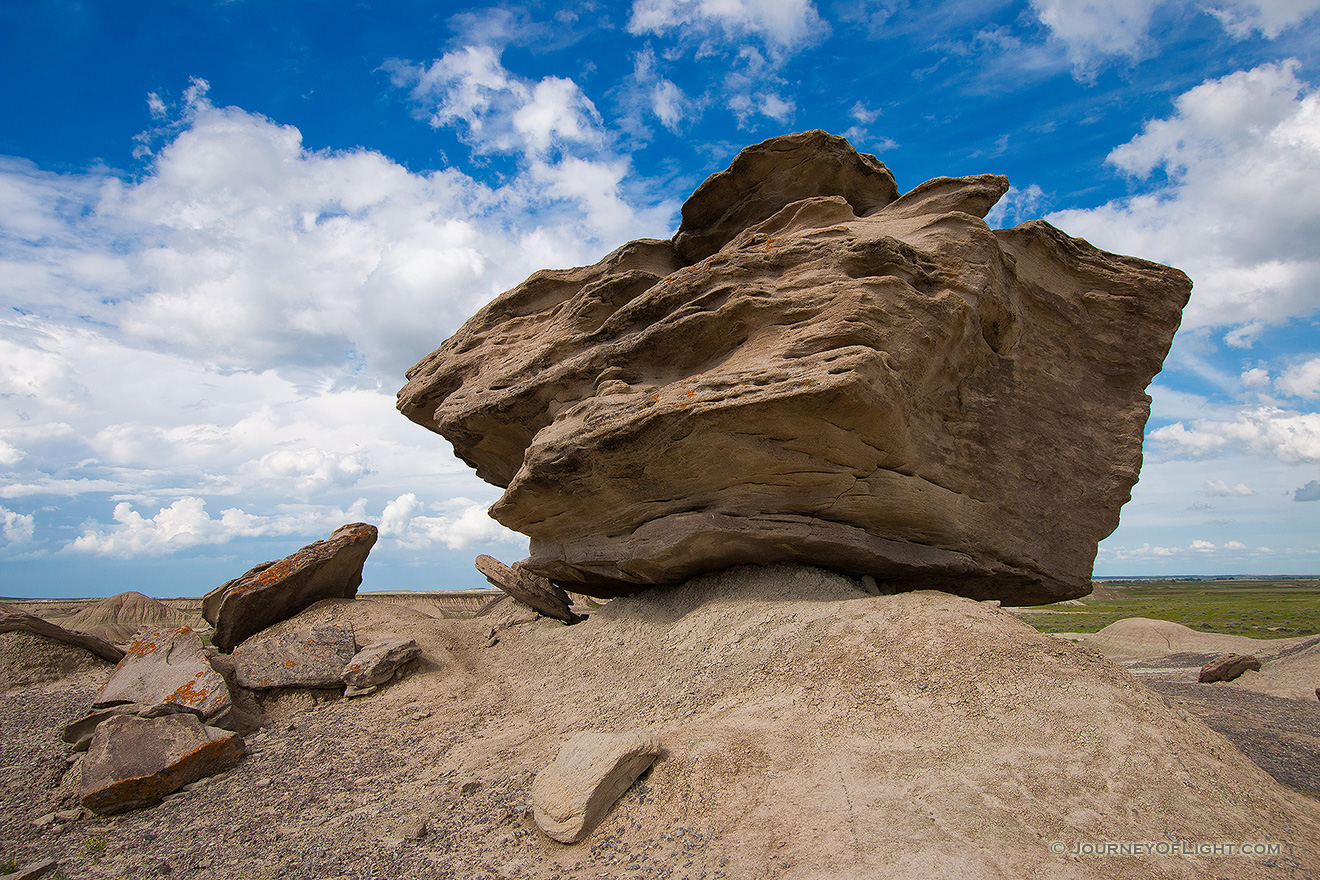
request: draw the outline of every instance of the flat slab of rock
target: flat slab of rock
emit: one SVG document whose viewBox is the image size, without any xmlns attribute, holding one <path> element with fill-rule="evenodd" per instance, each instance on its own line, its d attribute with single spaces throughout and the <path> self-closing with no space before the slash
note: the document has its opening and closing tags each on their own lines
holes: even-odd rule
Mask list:
<svg viewBox="0 0 1320 880">
<path fill-rule="evenodd" d="M 1203 666 L 1200 671 L 1198 681 L 1202 683 L 1210 683 L 1222 681 L 1233 681 L 1249 670 L 1259 671 L 1262 667 L 1261 661 L 1254 656 L 1230 653 L 1218 657 Z"/>
<path fill-rule="evenodd" d="M 101 658 L 117 664 L 124 656 L 124 650 L 100 637 L 89 633 L 67 629 L 11 606 L 0 604 L 0 632 L 22 632 L 47 638 L 86 649 Z"/>
<path fill-rule="evenodd" d="M 188 626 L 174 628 L 143 627 L 129 644 L 124 656 L 94 702 L 93 709 L 110 707 L 119 704 L 138 704 L 146 708 L 159 704 L 173 704 L 196 713 L 205 719 L 211 719 L 228 710 L 233 701 L 223 676 L 212 668 L 205 654 L 200 635 Z"/>
<path fill-rule="evenodd" d="M 656 759 L 662 752 L 655 736 L 640 733 L 620 734 L 585 732 L 572 737 L 560 750 L 553 761 L 536 776 L 531 791 L 534 821 L 541 830 L 553 839 L 565 843 L 574 843 L 588 836 L 613 804 Z"/>
<path fill-rule="evenodd" d="M 203 600 L 203 617 L 216 628 L 211 638 L 216 647 L 227 652 L 249 637 L 274 624 L 291 617 L 318 601 L 329 598 L 353 598 L 362 581 L 363 565 L 377 538 L 377 528 L 365 522 L 340 526 L 329 538 L 306 546 L 285 559 L 261 564 L 206 594 Z"/>
<path fill-rule="evenodd" d="M 378 641 L 367 646 L 353 656 L 341 672 L 341 678 L 348 685 L 356 689 L 362 689 L 382 684 L 390 680 L 399 668 L 421 656 L 421 650 L 415 640 L 392 638 Z"/>
<path fill-rule="evenodd" d="M 245 752 L 243 740 L 236 733 L 205 725 L 190 713 L 150 719 L 127 715 L 107 719 L 97 728 L 83 762 L 82 805 L 97 813 L 110 814 L 152 805 L 191 782 L 228 770 L 237 764 Z"/>
<path fill-rule="evenodd" d="M 1144 390 L 1163 363 L 1192 286 L 1185 274 L 1164 265 L 1103 252 L 1039 220 L 993 231 L 983 219 L 1010 186 L 1002 175 L 932 179 L 899 197 L 883 163 L 822 132 L 806 132 L 751 145 L 692 194 L 675 239 L 628 242 L 590 267 L 539 272 L 485 306 L 442 346 L 410 369 L 397 406 L 410 419 L 446 437 L 479 477 L 505 490 L 490 512 L 496 520 L 531 537 L 523 569 L 575 592 L 606 598 L 740 564 L 805 563 L 879 581 L 883 590 L 933 588 L 1008 604 L 1045 603 L 1087 594 L 1098 541 L 1112 532 L 1140 471 L 1143 431 L 1151 403 Z"/>
<path fill-rule="evenodd" d="M 342 685 L 342 674 L 357 652 L 352 625 L 348 623 L 330 624 L 291 631 L 274 636 L 262 636 L 251 639 L 236 647 L 232 654 L 237 685 L 251 689 L 266 689 L 280 687 L 332 688 Z"/>
<path fill-rule="evenodd" d="M 491 584 L 540 614 L 571 624 L 579 622 L 582 618 L 571 611 L 569 597 L 565 591 L 544 578 L 522 570 L 519 566 L 509 567 L 491 556 L 483 554 L 476 557 L 475 566 Z"/>
</svg>

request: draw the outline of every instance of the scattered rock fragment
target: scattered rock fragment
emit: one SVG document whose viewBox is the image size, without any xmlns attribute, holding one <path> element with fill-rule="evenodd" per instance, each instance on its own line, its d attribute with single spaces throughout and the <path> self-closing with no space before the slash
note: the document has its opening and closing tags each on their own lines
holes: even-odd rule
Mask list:
<svg viewBox="0 0 1320 880">
<path fill-rule="evenodd" d="M 247 573 L 212 590 L 203 599 L 203 617 L 216 628 L 211 640 L 220 650 L 228 652 L 249 637 L 274 624 L 289 618 L 318 601 L 329 598 L 353 598 L 362 581 L 362 569 L 368 554 L 377 537 L 377 528 L 365 522 L 340 526 L 329 538 L 306 546 L 283 560 L 267 562 L 250 569 Z"/>
<path fill-rule="evenodd" d="M 523 570 L 517 565 L 510 567 L 485 554 L 476 557 L 475 566 L 491 583 L 511 596 L 541 614 L 571 624 L 584 619 L 570 611 L 570 603 L 566 592 L 546 579 Z"/>
<path fill-rule="evenodd" d="M 236 682 L 242 687 L 256 690 L 283 687 L 333 688 L 341 684 L 343 671 L 358 652 L 351 623 L 340 623 L 304 628 L 273 636 L 261 636 L 247 640 L 233 650 Z"/>
<path fill-rule="evenodd" d="M 158 712 L 169 712 L 168 705 L 193 711 L 206 720 L 213 719 L 231 706 L 230 694 L 223 676 L 212 668 L 206 656 L 199 634 L 188 626 L 175 628 L 143 627 L 129 644 L 124 656 L 94 702 L 93 709 L 102 709 L 121 704 L 137 704 L 149 712 L 155 705 L 168 704 Z"/>
<path fill-rule="evenodd" d="M 187 784 L 229 769 L 236 765 L 244 754 L 244 740 L 232 732 L 205 725 L 191 713 L 150 719 L 127 715 L 110 718 L 97 728 L 83 763 L 81 799 L 82 805 L 97 813 L 110 814 L 152 805 Z"/>
<path fill-rule="evenodd" d="M 531 792 L 534 820 L 539 828 L 553 839 L 565 843 L 575 843 L 589 835 L 613 804 L 662 752 L 657 737 L 640 733 L 617 734 L 584 732 L 573 737 L 561 748 L 553 761 L 536 775 Z"/>
<path fill-rule="evenodd" d="M 0 633 L 9 632 L 22 632 L 40 636 L 83 648 L 110 662 L 118 663 L 124 656 L 124 651 L 100 637 L 89 633 L 67 629 L 11 606 L 0 604 Z"/>
<path fill-rule="evenodd" d="M 75 752 L 86 751 L 90 744 L 92 736 L 99 725 L 110 718 L 120 715 L 137 715 L 144 707 L 136 703 L 124 703 L 101 709 L 94 709 L 84 716 L 66 725 L 62 737 L 63 741 L 72 745 Z"/>
<path fill-rule="evenodd" d="M 1262 665 L 1259 659 L 1252 655 L 1243 655 L 1235 653 L 1229 653 L 1216 658 L 1202 667 L 1199 676 L 1199 683 L 1209 683 L 1221 681 L 1233 681 L 1249 670 L 1259 671 Z"/>
<path fill-rule="evenodd" d="M 359 651 L 342 670 L 342 679 L 347 685 L 358 689 L 376 686 L 390 680 L 399 668 L 419 657 L 422 652 L 416 641 L 397 638 L 390 638 L 375 642 Z"/>
</svg>

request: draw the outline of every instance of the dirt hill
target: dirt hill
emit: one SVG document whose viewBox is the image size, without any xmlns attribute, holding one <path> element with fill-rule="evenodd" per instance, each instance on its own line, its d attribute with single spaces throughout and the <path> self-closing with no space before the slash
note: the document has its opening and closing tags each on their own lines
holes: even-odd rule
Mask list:
<svg viewBox="0 0 1320 880">
<path fill-rule="evenodd" d="M 125 644 L 142 625 L 163 626 L 198 625 L 196 619 L 173 609 L 159 601 L 137 592 L 129 591 L 107 598 L 84 608 L 71 617 L 56 621 L 66 628 L 90 632 L 117 644 Z"/>
</svg>

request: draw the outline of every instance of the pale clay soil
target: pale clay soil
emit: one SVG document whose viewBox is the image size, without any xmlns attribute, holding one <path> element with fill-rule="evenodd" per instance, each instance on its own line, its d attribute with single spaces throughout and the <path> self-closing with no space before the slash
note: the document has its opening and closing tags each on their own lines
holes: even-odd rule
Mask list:
<svg viewBox="0 0 1320 880">
<path fill-rule="evenodd" d="M 360 645 L 389 634 L 415 638 L 425 652 L 408 675 L 368 697 L 348 701 L 330 694 L 287 693 L 262 700 L 271 725 L 247 737 L 248 754 L 236 768 L 147 810 L 33 826 L 46 813 L 76 807 L 78 767 L 58 733 L 90 703 L 110 666 L 47 653 L 12 634 L 0 637 L 4 671 L 0 696 L 0 862 L 57 858 L 66 878 L 178 876 L 206 880 L 277 878 L 910 878 L 1300 878 L 1320 876 L 1320 802 L 1281 785 L 1199 717 L 1192 696 L 1163 696 L 1096 650 L 1039 634 L 1002 610 L 937 592 L 868 596 L 843 577 L 799 567 L 738 568 L 667 592 L 613 602 L 571 628 L 508 603 L 483 619 L 443 620 L 371 599 L 323 601 L 281 627 L 351 620 Z M 637 730 L 657 732 L 666 751 L 584 842 L 566 847 L 539 834 L 528 814 L 531 780 L 571 735 L 583 730 Z M 43 663 L 65 667 L 58 681 L 32 682 Z M 1262 850 L 1250 855 L 1225 851 L 1245 842 Z M 1096 854 L 1123 844 L 1129 854 Z"/>
</svg>

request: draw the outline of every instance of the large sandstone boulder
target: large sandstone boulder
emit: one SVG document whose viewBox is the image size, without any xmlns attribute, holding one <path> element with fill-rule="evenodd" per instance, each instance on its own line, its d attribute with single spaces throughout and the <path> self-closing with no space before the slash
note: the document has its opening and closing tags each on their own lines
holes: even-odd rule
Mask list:
<svg viewBox="0 0 1320 880">
<path fill-rule="evenodd" d="M 563 843 L 575 843 L 588 836 L 617 800 L 662 752 L 658 739 L 652 734 L 636 732 L 624 734 L 589 732 L 579 733 L 563 745 L 552 762 L 536 775 L 531 791 L 534 820 L 539 828 L 550 837 Z"/>
<path fill-rule="evenodd" d="M 354 598 L 361 583 L 364 563 L 377 537 L 377 528 L 367 523 L 354 523 L 339 527 L 329 538 L 306 546 L 285 559 L 264 563 L 207 593 L 203 600 L 202 617 L 215 627 L 212 640 L 215 647 L 227 652 L 246 639 L 269 626 L 289 618 L 318 601 L 333 598 Z"/>
<path fill-rule="evenodd" d="M 92 704 L 95 710 L 122 704 L 134 704 L 147 708 L 162 704 L 174 704 L 209 720 L 227 711 L 232 703 L 226 681 L 208 662 L 199 633 L 185 626 L 172 629 L 145 626 L 129 644 L 125 655 Z"/>
<path fill-rule="evenodd" d="M 930 588 L 1026 605 L 1086 595 L 1097 543 L 1113 530 L 1140 470 L 1142 434 L 1151 403 L 1144 390 L 1163 362 L 1192 285 L 1182 272 L 1142 260 L 1105 253 L 1040 221 L 994 231 L 982 219 L 1009 186 L 1004 177 L 936 178 L 899 197 L 881 163 L 820 131 L 772 139 L 743 151 L 729 170 L 708 178 L 683 208 L 684 221 L 673 241 L 632 241 L 587 268 L 538 272 L 485 307 L 410 372 L 397 404 L 409 418 L 445 436 L 480 477 L 506 489 L 490 514 L 531 538 L 531 556 L 521 567 L 579 593 L 607 597 L 745 562 L 803 562 L 884 581 L 899 589 Z"/>
<path fill-rule="evenodd" d="M 233 732 L 205 725 L 190 713 L 148 719 L 126 714 L 108 719 L 97 727 L 83 764 L 81 798 L 82 805 L 98 813 L 111 814 L 151 805 L 187 784 L 229 769 L 237 764 L 245 752 L 244 740 Z"/>
<path fill-rule="evenodd" d="M 352 625 L 348 623 L 333 623 L 254 637 L 237 646 L 232 653 L 237 683 L 242 687 L 256 690 L 283 687 L 334 688 L 342 684 L 342 672 L 358 652 Z"/>
</svg>

